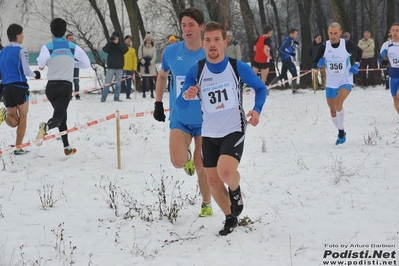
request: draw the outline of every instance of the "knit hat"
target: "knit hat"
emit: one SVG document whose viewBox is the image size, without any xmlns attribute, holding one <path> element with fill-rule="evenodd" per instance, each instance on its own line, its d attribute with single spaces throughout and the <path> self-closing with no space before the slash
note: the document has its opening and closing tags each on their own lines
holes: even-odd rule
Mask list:
<svg viewBox="0 0 399 266">
<path fill-rule="evenodd" d="M 56 37 L 63 37 L 65 34 L 67 25 L 66 21 L 60 18 L 55 18 L 55 19 L 51 21 L 50 28 L 52 34 Z"/>
<path fill-rule="evenodd" d="M 115 32 L 112 33 L 112 36 L 120 38 L 120 33 L 115 31 Z"/>
<path fill-rule="evenodd" d="M 153 41 L 153 38 L 151 34 L 146 34 L 144 40 L 148 40 L 148 39 L 152 41 Z"/>
<path fill-rule="evenodd" d="M 175 36 L 173 35 L 171 35 L 168 40 L 169 42 L 174 41 L 176 42 L 177 40 Z"/>
</svg>

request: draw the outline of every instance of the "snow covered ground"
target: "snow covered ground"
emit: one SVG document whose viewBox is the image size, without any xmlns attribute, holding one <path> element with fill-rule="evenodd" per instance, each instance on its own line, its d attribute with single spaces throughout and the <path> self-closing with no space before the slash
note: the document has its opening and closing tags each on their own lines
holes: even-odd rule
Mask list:
<svg viewBox="0 0 399 266">
<path fill-rule="evenodd" d="M 225 217 L 213 201 L 214 217 L 198 218 L 201 202 L 195 177 L 188 177 L 182 169 L 176 169 L 170 164 L 168 148 L 169 124 L 155 121 L 148 112 L 153 110 L 154 99 L 140 97 L 113 103 L 111 94 L 106 103 L 100 103 L 100 94 L 84 94 L 81 101 L 72 100 L 68 110 L 68 126 L 82 128 L 69 135 L 70 143 L 79 150 L 71 158 L 64 155 L 61 141 L 55 139 L 44 142 L 42 146 L 31 145 L 27 155 L 16 156 L 7 151 L 1 158 L 0 190 L 0 265 L 244 265 L 293 266 L 344 265 L 395 265 L 399 241 L 398 189 L 399 118 L 394 109 L 390 93 L 381 86 L 367 89 L 355 88 L 345 103 L 347 143 L 335 147 L 337 131 L 331 122 L 323 91 L 302 90 L 294 95 L 289 91 L 271 91 L 257 127 L 248 126 L 243 159 L 239 168 L 242 178 L 241 187 L 244 194 L 244 210 L 240 218 L 241 224 L 233 233 L 225 237 L 217 236 Z M 30 105 L 25 142 L 34 140 L 40 122 L 49 120 L 52 111 L 51 104 L 43 103 L 45 80 L 30 82 L 32 100 L 37 99 L 39 103 Z M 129 117 L 121 121 L 122 169 L 117 169 L 116 118 L 87 127 L 87 123 L 105 118 L 117 110 Z M 15 142 L 15 130 L 3 123 L 0 127 L 0 149 L 4 149 Z M 81 89 L 95 87 L 94 74 L 90 71 L 82 71 L 80 75 L 94 77 L 81 80 Z M 247 112 L 252 106 L 254 95 L 251 91 L 243 98 Z M 163 101 L 168 106 L 167 92 Z M 145 112 L 143 116 L 135 117 L 139 112 Z"/>
</svg>

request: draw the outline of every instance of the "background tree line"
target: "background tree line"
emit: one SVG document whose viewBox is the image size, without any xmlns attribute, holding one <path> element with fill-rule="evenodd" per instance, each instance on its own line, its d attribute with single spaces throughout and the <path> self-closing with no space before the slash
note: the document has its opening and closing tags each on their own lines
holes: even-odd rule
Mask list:
<svg viewBox="0 0 399 266">
<path fill-rule="evenodd" d="M 206 23 L 212 20 L 217 21 L 233 32 L 235 39 L 241 43 L 244 61 L 251 61 L 253 54 L 253 46 L 257 37 L 262 34 L 262 28 L 267 24 L 273 25 L 274 33 L 272 39 L 274 54 L 278 55 L 277 50 L 290 28 L 297 28 L 299 32 L 300 53 L 296 57 L 302 69 L 310 69 L 310 60 L 306 53 L 307 48 L 311 43 L 315 34 L 321 34 L 326 41 L 327 36 L 327 29 L 330 22 L 337 21 L 342 25 L 343 31 L 348 31 L 355 42 L 362 38 L 364 30 L 369 30 L 378 50 L 387 37 L 388 30 L 391 24 L 399 21 L 399 0 L 229 0 L 154 0 L 150 1 L 130 0 L 92 0 L 84 1 L 38 0 L 34 1 L 22 0 L 21 8 L 30 21 L 38 20 L 49 23 L 52 18 L 58 16 L 64 18 L 69 24 L 68 29 L 74 34 L 79 44 L 91 51 L 97 64 L 106 67 L 100 54 L 101 48 L 110 37 L 113 31 L 131 35 L 133 39 L 133 47 L 137 50 L 147 31 L 151 32 L 156 41 L 156 45 L 159 50 L 165 45 L 167 37 L 172 34 L 181 38 L 181 33 L 178 18 L 180 11 L 188 7 L 198 7 L 205 11 Z"/>
</svg>

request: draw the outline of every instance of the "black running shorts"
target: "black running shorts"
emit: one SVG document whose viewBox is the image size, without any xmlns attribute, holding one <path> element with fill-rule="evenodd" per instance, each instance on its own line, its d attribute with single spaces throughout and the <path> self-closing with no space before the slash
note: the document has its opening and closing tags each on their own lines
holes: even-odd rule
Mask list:
<svg viewBox="0 0 399 266">
<path fill-rule="evenodd" d="M 243 153 L 244 145 L 245 134 L 241 132 L 234 132 L 222 138 L 218 138 L 202 137 L 202 153 L 203 167 L 209 168 L 216 167 L 220 155 L 227 155 L 231 156 L 235 158 L 240 162 Z"/>
<path fill-rule="evenodd" d="M 29 101 L 29 88 L 27 84 L 19 84 L 11 83 L 13 84 L 8 84 L 4 85 L 3 92 L 3 99 L 4 103 L 7 108 L 12 108 L 18 105 L 21 105 L 28 101 Z"/>
</svg>

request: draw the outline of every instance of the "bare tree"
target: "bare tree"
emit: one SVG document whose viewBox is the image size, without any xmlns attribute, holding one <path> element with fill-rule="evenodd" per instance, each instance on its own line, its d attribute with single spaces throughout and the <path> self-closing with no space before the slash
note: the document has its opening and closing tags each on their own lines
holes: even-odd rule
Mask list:
<svg viewBox="0 0 399 266">
<path fill-rule="evenodd" d="M 302 44 L 300 69 L 310 69 L 311 64 L 311 60 L 307 54 L 307 48 L 311 43 L 312 38 L 311 35 L 311 30 L 310 25 L 309 16 L 311 9 L 311 1 L 301 0 L 297 0 L 298 10 L 299 11 L 300 23 L 301 42 Z M 311 75 L 304 75 L 300 80 L 301 84 L 310 85 L 312 81 Z"/>
<path fill-rule="evenodd" d="M 258 0 L 257 3 L 258 1 L 259 13 L 261 22 L 262 30 L 267 23 L 266 22 L 265 8 L 264 3 L 264 1 L 263 0 Z"/>
<path fill-rule="evenodd" d="M 352 28 L 351 25 L 352 16 L 346 11 L 350 9 L 346 7 L 346 5 L 345 1 L 341 0 L 328 0 L 329 5 L 331 10 L 334 21 L 340 23 L 341 27 L 345 29 L 350 32 Z"/>
<path fill-rule="evenodd" d="M 179 16 L 180 12 L 186 8 L 184 0 L 171 0 L 172 5 L 175 12 L 176 16 Z"/>
<path fill-rule="evenodd" d="M 209 16 L 212 21 L 215 21 L 221 23 L 226 29 L 230 29 L 230 1 L 228 0 L 217 0 L 219 1 L 211 0 L 205 0 L 205 4 L 207 8 Z"/>
<path fill-rule="evenodd" d="M 255 25 L 254 20 L 254 16 L 251 10 L 249 5 L 248 0 L 239 0 L 240 8 L 242 16 L 247 37 L 247 43 L 250 48 L 249 50 L 250 58 L 253 58 L 253 54 L 254 54 L 253 50 L 251 49 L 253 46 L 255 42 L 255 37 L 254 33 Z"/>
</svg>

